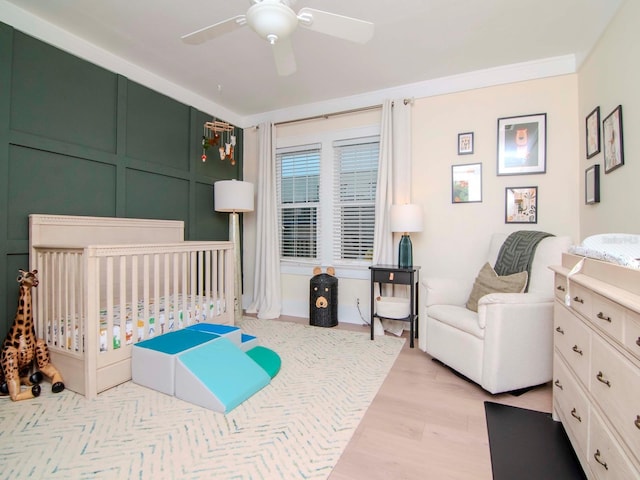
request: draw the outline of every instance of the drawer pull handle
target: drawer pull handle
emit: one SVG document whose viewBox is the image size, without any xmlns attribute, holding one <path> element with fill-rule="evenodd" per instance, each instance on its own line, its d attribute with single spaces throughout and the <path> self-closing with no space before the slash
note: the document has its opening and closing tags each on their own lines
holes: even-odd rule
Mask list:
<svg viewBox="0 0 640 480">
<path fill-rule="evenodd" d="M 577 296 L 576 296 L 572 299 L 576 302 L 579 303 L 584 304 L 584 300 L 580 298 Z"/>
<path fill-rule="evenodd" d="M 635 426 L 639 429 L 640 429 L 640 415 L 637 415 L 637 417 L 635 421 L 634 422 Z"/>
<path fill-rule="evenodd" d="M 577 413 L 576 409 L 574 407 L 571 412 L 571 415 L 575 418 L 580 422 L 581 422 L 581 418 Z"/>
<path fill-rule="evenodd" d="M 606 385 L 607 385 L 610 389 L 611 385 L 610 381 L 605 379 L 604 376 L 604 375 L 600 370 L 596 376 L 597 380 Z"/>
<path fill-rule="evenodd" d="M 580 355 L 583 355 L 583 351 L 576 345 L 575 344 L 572 348 L 572 350 Z"/>
<path fill-rule="evenodd" d="M 563 387 L 560 381 L 559 380 L 555 380 L 554 385 L 560 389 L 563 390 Z M 640 420 L 640 415 L 639 418 Z"/>
<path fill-rule="evenodd" d="M 597 318 L 605 321 L 611 323 L 611 317 L 605 316 L 602 311 L 597 314 Z"/>
<path fill-rule="evenodd" d="M 635 343 L 636 343 L 636 345 L 640 346 L 640 337 L 638 337 Z"/>
<path fill-rule="evenodd" d="M 389 280 L 392 281 L 394 280 L 394 272 L 390 272 L 389 275 Z"/>
<path fill-rule="evenodd" d="M 557 290 L 564 292 L 565 290 L 565 288 L 561 285 L 559 285 L 555 288 L 557 288 Z"/>
<path fill-rule="evenodd" d="M 555 330 L 559 333 L 564 335 L 565 332 L 564 331 L 559 325 Z M 640 341 L 640 338 L 639 339 Z"/>
<path fill-rule="evenodd" d="M 605 470 L 608 470 L 608 466 L 606 462 L 602 461 L 600 458 L 601 454 L 598 448 L 594 454 L 594 458 L 596 461 L 597 462 L 605 468 Z"/>
</svg>

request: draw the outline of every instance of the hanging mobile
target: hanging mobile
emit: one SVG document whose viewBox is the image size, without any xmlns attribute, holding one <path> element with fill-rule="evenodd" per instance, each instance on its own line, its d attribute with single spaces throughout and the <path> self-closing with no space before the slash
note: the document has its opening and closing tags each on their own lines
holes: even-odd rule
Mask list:
<svg viewBox="0 0 640 480">
<path fill-rule="evenodd" d="M 201 155 L 202 162 L 206 162 L 207 157 L 206 152 L 209 147 L 209 142 L 207 138 L 207 130 L 206 126 L 203 127 L 202 146 L 202 157 Z"/>
</svg>

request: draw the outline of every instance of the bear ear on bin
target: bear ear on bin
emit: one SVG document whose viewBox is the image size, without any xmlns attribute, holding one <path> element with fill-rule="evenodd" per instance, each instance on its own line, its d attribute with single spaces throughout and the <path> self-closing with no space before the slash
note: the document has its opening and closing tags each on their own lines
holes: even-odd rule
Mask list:
<svg viewBox="0 0 640 480">
<path fill-rule="evenodd" d="M 331 267 L 331 266 L 327 268 L 327 274 L 332 275 L 330 276 L 335 276 L 335 271 L 334 267 Z"/>
<path fill-rule="evenodd" d="M 317 275 L 323 272 L 320 266 L 315 266 L 313 270 L 313 275 Z"/>
</svg>

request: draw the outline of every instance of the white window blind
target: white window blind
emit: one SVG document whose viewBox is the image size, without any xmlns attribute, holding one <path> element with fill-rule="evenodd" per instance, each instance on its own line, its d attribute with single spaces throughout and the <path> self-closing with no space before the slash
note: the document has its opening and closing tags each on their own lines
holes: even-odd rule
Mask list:
<svg viewBox="0 0 640 480">
<path fill-rule="evenodd" d="M 285 259 L 303 259 L 314 260 L 320 257 L 318 238 L 320 234 L 318 218 L 320 203 L 320 160 L 321 148 L 320 144 L 309 145 L 277 149 L 276 154 L 277 176 L 277 185 L 279 209 L 281 257 Z"/>
<path fill-rule="evenodd" d="M 379 136 L 333 141 L 334 153 L 334 196 L 333 213 L 334 225 L 332 242 L 335 261 L 354 262 L 370 262 L 373 255 L 373 249 L 375 218 L 375 203 L 379 156 Z"/>
</svg>

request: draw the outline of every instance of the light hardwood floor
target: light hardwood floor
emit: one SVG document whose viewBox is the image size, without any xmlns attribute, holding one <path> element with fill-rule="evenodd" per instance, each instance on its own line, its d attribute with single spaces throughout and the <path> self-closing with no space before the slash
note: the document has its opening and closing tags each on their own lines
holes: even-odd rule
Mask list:
<svg viewBox="0 0 640 480">
<path fill-rule="evenodd" d="M 532 390 L 520 396 L 508 394 L 491 395 L 473 383 L 461 378 L 417 348 L 409 348 L 408 335 L 405 331 L 406 343 L 387 377 L 329 478 L 330 480 L 423 479 L 490 480 L 492 475 L 484 406 L 485 400 L 547 412 L 551 411 L 552 400 L 550 383 Z M 335 328 L 369 332 L 368 326 L 341 323 Z M 309 320 L 283 316 L 283 320 L 305 322 Z"/>
</svg>

